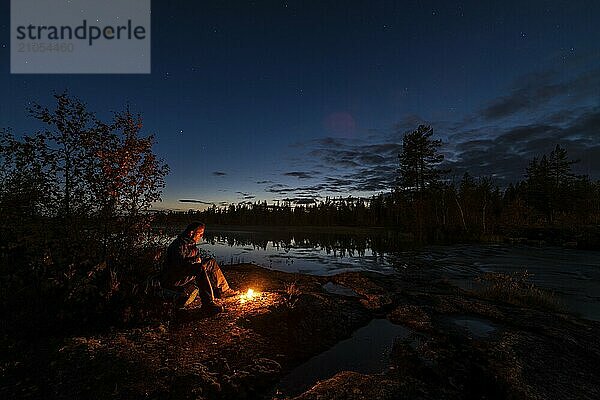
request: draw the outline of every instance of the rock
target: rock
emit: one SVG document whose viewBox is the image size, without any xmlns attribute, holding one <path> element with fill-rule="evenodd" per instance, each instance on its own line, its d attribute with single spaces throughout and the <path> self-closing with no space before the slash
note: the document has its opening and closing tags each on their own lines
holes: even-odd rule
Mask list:
<svg viewBox="0 0 600 400">
<path fill-rule="evenodd" d="M 326 400 L 330 399 L 361 400 L 371 400 L 376 399 L 380 400 L 406 398 L 416 394 L 416 389 L 405 382 L 394 381 L 378 375 L 372 376 L 349 371 L 337 373 L 334 377 L 318 383 L 312 388 L 301 395 L 294 398 L 296 400 Z"/>
<path fill-rule="evenodd" d="M 389 366 L 380 374 L 368 375 L 350 371 L 340 372 L 300 395 L 298 399 L 466 399 L 470 398 L 561 399 L 600 399 L 600 323 L 526 305 L 520 306 L 496 302 L 453 287 L 421 271 L 390 275 L 351 272 L 329 277 L 288 274 L 245 264 L 223 268 L 234 289 L 253 287 L 262 292 L 258 300 L 241 304 L 237 298 L 223 299 L 227 312 L 210 317 L 192 314 L 185 318 L 122 327 L 68 338 L 39 338 L 39 343 L 24 343 L 1 336 L 6 361 L 0 367 L 0 398 L 39 397 L 39 392 L 48 398 L 199 398 L 216 399 L 259 398 L 268 395 L 283 374 L 349 336 L 357 329 L 385 311 L 392 322 L 403 324 L 415 331 L 407 340 L 395 340 Z M 483 340 L 450 322 L 458 316 L 487 321 L 498 329 Z M 322 286 L 330 280 L 359 294 L 359 298 L 326 293 Z M 299 292 L 294 307 L 289 307 L 284 300 L 285 286 L 296 282 Z"/>
<path fill-rule="evenodd" d="M 389 314 L 388 319 L 392 322 L 398 324 L 405 325 L 413 329 L 420 331 L 427 331 L 432 330 L 431 319 L 428 313 L 421 307 L 414 305 L 402 305 L 397 307 Z"/>
</svg>

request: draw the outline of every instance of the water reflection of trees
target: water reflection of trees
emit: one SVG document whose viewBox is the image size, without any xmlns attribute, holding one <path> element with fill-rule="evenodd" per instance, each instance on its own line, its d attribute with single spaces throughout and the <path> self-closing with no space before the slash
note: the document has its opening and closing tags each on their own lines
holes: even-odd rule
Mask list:
<svg viewBox="0 0 600 400">
<path fill-rule="evenodd" d="M 204 237 L 205 241 L 213 245 L 217 243 L 225 243 L 231 247 L 250 247 L 263 250 L 270 248 L 287 252 L 293 249 L 317 249 L 336 257 L 364 257 L 368 252 L 376 259 L 382 258 L 387 254 L 397 252 L 404 248 L 406 244 L 401 234 L 391 231 L 378 233 L 360 234 L 276 232 L 207 231 Z"/>
</svg>

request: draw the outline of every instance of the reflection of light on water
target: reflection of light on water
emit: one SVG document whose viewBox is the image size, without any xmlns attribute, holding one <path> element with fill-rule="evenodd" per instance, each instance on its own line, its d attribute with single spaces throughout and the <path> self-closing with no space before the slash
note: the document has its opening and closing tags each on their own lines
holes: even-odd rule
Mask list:
<svg viewBox="0 0 600 400">
<path fill-rule="evenodd" d="M 454 284 L 468 289 L 474 278 L 484 272 L 512 272 L 528 269 L 533 275 L 531 282 L 542 288 L 548 289 L 560 295 L 567 309 L 581 313 L 586 318 L 600 320 L 600 300 L 597 294 L 600 290 L 600 252 L 566 249 L 550 246 L 538 248 L 521 245 L 469 245 L 434 246 L 412 249 L 395 242 L 378 243 L 379 252 L 373 250 L 374 241 L 369 239 L 362 242 L 361 246 L 343 250 L 344 242 L 352 246 L 355 242 L 344 234 L 331 234 L 324 239 L 325 246 L 318 233 L 289 233 L 296 236 L 285 243 L 272 239 L 281 236 L 282 232 L 243 232 L 221 231 L 212 241 L 209 236 L 199 247 L 212 253 L 220 264 L 252 263 L 269 268 L 286 272 L 320 275 L 330 275 L 347 271 L 367 270 L 387 273 L 423 266 L 428 272 L 446 277 Z"/>
<path fill-rule="evenodd" d="M 471 334 L 476 337 L 482 338 L 490 336 L 490 334 L 496 331 L 496 327 L 489 321 L 484 319 L 464 316 L 465 317 L 456 317 L 451 319 L 453 323 L 467 330 Z"/>
<path fill-rule="evenodd" d="M 247 243 L 241 244 L 224 240 L 215 239 L 210 243 L 204 242 L 199 246 L 212 253 L 220 264 L 252 263 L 277 270 L 295 273 L 306 273 L 318 275 L 329 275 L 340 272 L 347 271 L 367 270 L 383 272 L 389 272 L 393 264 L 384 256 L 378 255 L 370 249 L 365 249 L 361 252 L 327 248 L 317 245 L 313 247 L 308 247 L 301 241 L 293 240 L 288 244 L 284 246 L 274 241 L 269 240 L 265 241 L 265 246 L 256 246 L 250 251 Z"/>
</svg>

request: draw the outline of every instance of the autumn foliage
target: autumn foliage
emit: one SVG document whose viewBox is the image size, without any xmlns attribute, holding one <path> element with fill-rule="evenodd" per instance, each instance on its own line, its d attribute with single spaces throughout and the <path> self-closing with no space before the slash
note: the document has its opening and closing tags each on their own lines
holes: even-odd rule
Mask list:
<svg viewBox="0 0 600 400">
<path fill-rule="evenodd" d="M 54 95 L 55 103 L 52 108 L 36 104 L 27 111 L 42 125 L 38 131 L 17 136 L 8 130 L 0 131 L 0 158 L 1 170 L 0 191 L 1 257 L 2 300 L 5 305 L 15 299 L 14 293 L 27 293 L 34 297 L 43 297 L 50 303 L 55 300 L 90 304 L 94 307 L 100 307 L 121 290 L 139 285 L 152 271 L 154 261 L 151 253 L 150 216 L 147 212 L 153 202 L 159 201 L 169 167 L 153 153 L 154 136 L 142 136 L 142 118 L 128 109 L 115 113 L 108 122 L 101 119 L 80 100 L 63 93 Z"/>
</svg>

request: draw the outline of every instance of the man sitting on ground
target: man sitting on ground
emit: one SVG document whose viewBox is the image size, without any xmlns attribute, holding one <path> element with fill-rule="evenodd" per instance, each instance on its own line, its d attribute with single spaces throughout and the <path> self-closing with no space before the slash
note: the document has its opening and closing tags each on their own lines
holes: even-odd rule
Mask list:
<svg viewBox="0 0 600 400">
<path fill-rule="evenodd" d="M 195 222 L 188 225 L 186 229 L 171 243 L 167 250 L 163 273 L 163 287 L 184 292 L 182 303 L 184 307 L 191 304 L 198 294 L 202 302 L 202 310 L 212 313 L 222 312 L 224 308 L 213 301 L 215 297 L 222 298 L 234 295 L 238 292 L 231 289 L 217 262 L 213 259 L 201 259 L 197 245 L 203 237 L 205 225 L 199 222 Z"/>
</svg>

